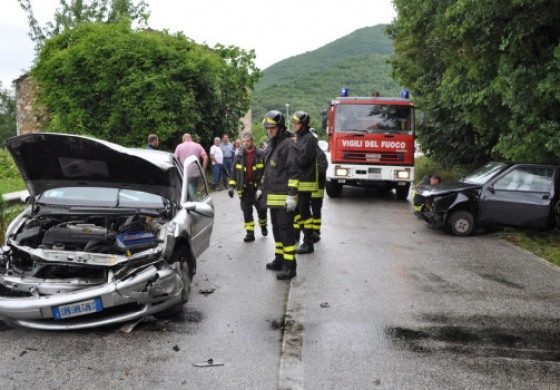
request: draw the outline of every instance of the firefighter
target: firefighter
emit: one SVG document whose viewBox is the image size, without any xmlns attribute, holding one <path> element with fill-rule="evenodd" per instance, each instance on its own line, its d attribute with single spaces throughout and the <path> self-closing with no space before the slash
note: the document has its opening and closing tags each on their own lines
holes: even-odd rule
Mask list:
<svg viewBox="0 0 560 390">
<path fill-rule="evenodd" d="M 322 210 L 325 189 L 326 173 L 328 166 L 328 161 L 325 152 L 319 147 L 317 147 L 317 158 L 318 180 L 318 189 L 311 194 L 311 202 L 313 233 L 312 237 L 313 239 L 313 243 L 317 243 L 321 238 Z"/>
<path fill-rule="evenodd" d="M 293 231 L 294 215 L 297 205 L 297 196 L 299 180 L 299 168 L 297 164 L 298 150 L 296 144 L 290 140 L 290 133 L 287 129 L 284 116 L 280 111 L 273 110 L 264 115 L 263 126 L 267 132 L 270 142 L 266 150 L 264 179 L 263 180 L 263 188 L 267 206 L 270 210 L 275 247 L 275 257 L 273 261 L 266 264 L 266 269 L 280 271 L 277 275 L 277 280 L 286 280 L 295 277 L 297 266 L 295 252 L 295 243 Z"/>
<path fill-rule="evenodd" d="M 314 252 L 313 231 L 313 218 L 311 212 L 311 199 L 312 193 L 318 190 L 317 150 L 317 141 L 310 129 L 310 117 L 305 111 L 296 111 L 290 121 L 294 126 L 297 138 L 298 153 L 297 162 L 300 170 L 300 174 L 298 190 L 298 209 L 300 217 L 299 225 L 303 225 L 303 242 L 296 250 L 296 254 L 308 254 Z"/>
<path fill-rule="evenodd" d="M 267 209 L 261 198 L 262 190 L 262 181 L 264 170 L 264 159 L 265 155 L 264 151 L 255 147 L 253 134 L 249 131 L 244 131 L 242 135 L 243 146 L 238 149 L 234 156 L 232 171 L 232 175 L 229 182 L 228 194 L 232 199 L 236 188 L 240 201 L 240 205 L 243 212 L 245 225 L 246 235 L 243 242 L 250 242 L 255 241 L 255 222 L 253 216 L 253 207 L 257 209 L 258 222 L 263 236 L 267 236 L 268 232 L 267 227 Z"/>
</svg>

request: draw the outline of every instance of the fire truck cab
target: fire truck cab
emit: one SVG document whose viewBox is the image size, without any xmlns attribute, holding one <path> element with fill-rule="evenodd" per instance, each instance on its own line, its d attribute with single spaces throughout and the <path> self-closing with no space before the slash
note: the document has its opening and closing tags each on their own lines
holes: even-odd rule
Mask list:
<svg viewBox="0 0 560 390">
<path fill-rule="evenodd" d="M 375 187 L 395 190 L 397 199 L 403 200 L 407 198 L 411 184 L 414 179 L 414 103 L 403 93 L 404 98 L 389 98 L 376 96 L 366 97 L 340 97 L 332 101 L 327 110 L 323 110 L 323 124 L 328 136 L 330 161 L 325 188 L 329 197 L 337 197 L 341 195 L 343 186 Z"/>
</svg>

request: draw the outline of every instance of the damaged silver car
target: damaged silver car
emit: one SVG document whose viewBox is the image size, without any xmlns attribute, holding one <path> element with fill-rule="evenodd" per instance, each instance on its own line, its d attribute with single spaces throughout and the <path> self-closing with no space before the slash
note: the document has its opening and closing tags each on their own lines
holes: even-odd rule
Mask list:
<svg viewBox="0 0 560 390">
<path fill-rule="evenodd" d="M 30 206 L 11 222 L 6 232 L 6 240 L 0 251 L 0 318 L 5 322 L 32 328 L 58 330 L 87 328 L 133 320 L 165 310 L 187 301 L 198 257 L 208 248 L 213 226 L 214 208 L 199 161 L 194 157 L 189 157 L 182 166 L 172 153 L 141 149 L 131 149 L 107 142 L 80 136 L 50 133 L 38 133 L 18 136 L 7 140 L 6 145 L 13 157 L 29 190 Z"/>
</svg>

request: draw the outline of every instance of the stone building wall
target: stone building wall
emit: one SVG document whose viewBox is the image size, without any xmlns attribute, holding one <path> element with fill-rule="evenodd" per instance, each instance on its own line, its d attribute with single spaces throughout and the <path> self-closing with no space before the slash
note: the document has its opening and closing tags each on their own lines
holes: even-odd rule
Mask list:
<svg viewBox="0 0 560 390">
<path fill-rule="evenodd" d="M 17 135 L 42 131 L 42 119 L 45 115 L 45 111 L 42 110 L 38 113 L 34 112 L 34 105 L 35 87 L 31 79 L 28 74 L 24 74 L 14 81 L 16 94 L 16 115 Z"/>
</svg>

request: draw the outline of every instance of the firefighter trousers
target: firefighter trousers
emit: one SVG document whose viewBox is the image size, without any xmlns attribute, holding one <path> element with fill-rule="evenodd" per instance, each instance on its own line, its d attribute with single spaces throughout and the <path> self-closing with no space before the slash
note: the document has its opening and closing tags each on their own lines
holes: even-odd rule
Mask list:
<svg viewBox="0 0 560 390">
<path fill-rule="evenodd" d="M 258 219 L 258 223 L 261 228 L 267 226 L 267 209 L 264 204 L 263 199 L 257 200 L 256 197 L 256 189 L 252 184 L 248 184 L 245 188 L 242 196 L 240 202 L 240 206 L 244 216 L 245 228 L 246 232 L 254 232 L 255 224 L 253 216 L 253 206 L 257 211 Z"/>
<path fill-rule="evenodd" d="M 294 212 L 289 212 L 282 208 L 271 208 L 270 210 L 273 234 L 275 242 L 275 256 L 278 257 L 282 256 L 285 264 L 291 265 L 295 270 L 295 249 L 294 230 L 293 226 L 294 222 Z"/>
<path fill-rule="evenodd" d="M 304 243 L 313 244 L 313 239 L 312 235 L 313 231 L 313 219 L 310 208 L 311 204 L 311 192 L 298 192 L 298 209 L 301 219 L 299 223 L 300 227 L 303 226 L 304 239 L 303 240 Z"/>
<path fill-rule="evenodd" d="M 322 214 L 323 198 L 312 198 L 311 200 L 312 218 L 312 226 L 313 230 L 315 233 L 320 234 L 320 232 L 322 221 Z"/>
</svg>

